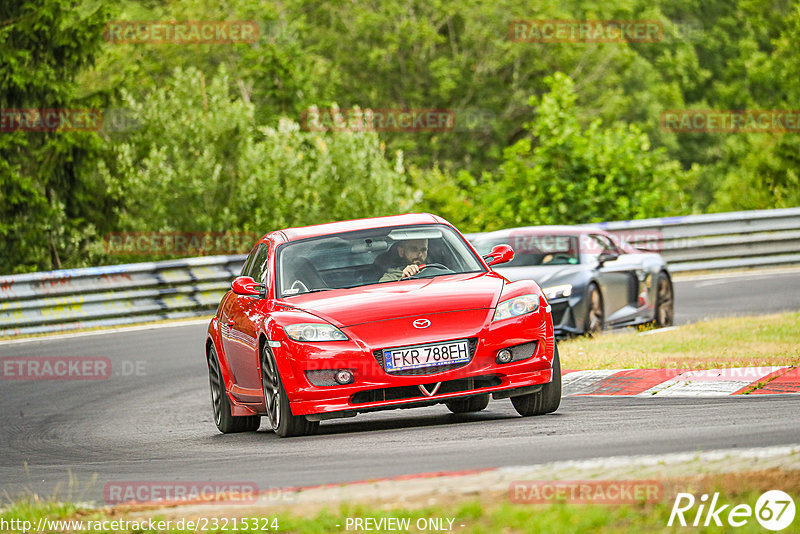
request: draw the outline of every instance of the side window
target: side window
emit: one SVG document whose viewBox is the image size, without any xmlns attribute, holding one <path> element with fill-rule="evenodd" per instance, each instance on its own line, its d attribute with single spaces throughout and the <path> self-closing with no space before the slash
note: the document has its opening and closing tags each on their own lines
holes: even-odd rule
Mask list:
<svg viewBox="0 0 800 534">
<path fill-rule="evenodd" d="M 251 276 L 256 282 L 263 283 L 267 267 L 268 254 L 268 247 L 264 244 L 260 244 L 253 255 L 253 260 L 248 267 L 247 276 Z"/>
<path fill-rule="evenodd" d="M 609 252 L 617 254 L 620 254 L 620 252 L 616 245 L 608 237 L 601 235 L 593 234 L 591 237 L 597 241 L 599 245 L 602 252 Z"/>
<path fill-rule="evenodd" d="M 248 276 L 256 254 L 257 254 L 258 249 L 254 249 L 249 255 L 246 259 L 244 263 L 241 271 L 240 276 Z"/>
</svg>

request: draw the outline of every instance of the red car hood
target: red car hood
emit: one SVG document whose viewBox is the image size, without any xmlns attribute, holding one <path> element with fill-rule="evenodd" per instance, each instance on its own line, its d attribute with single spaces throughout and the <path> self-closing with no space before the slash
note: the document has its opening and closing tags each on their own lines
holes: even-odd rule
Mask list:
<svg viewBox="0 0 800 534">
<path fill-rule="evenodd" d="M 322 318 L 341 328 L 359 324 L 401 317 L 471 309 L 489 309 L 495 307 L 505 283 L 502 277 L 492 272 L 482 273 L 468 273 L 361 286 L 356 288 L 330 290 L 282 299 L 284 303 Z"/>
</svg>

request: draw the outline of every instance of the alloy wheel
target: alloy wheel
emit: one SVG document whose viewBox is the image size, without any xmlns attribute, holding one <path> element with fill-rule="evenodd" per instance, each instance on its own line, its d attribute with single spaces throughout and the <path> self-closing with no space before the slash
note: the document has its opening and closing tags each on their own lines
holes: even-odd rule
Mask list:
<svg viewBox="0 0 800 534">
<path fill-rule="evenodd" d="M 222 399 L 223 391 L 222 378 L 215 350 L 212 346 L 208 352 L 208 356 L 209 378 L 213 410 L 216 424 L 219 424 L 222 416 Z"/>
<path fill-rule="evenodd" d="M 591 301 L 589 315 L 588 333 L 597 333 L 602 330 L 604 318 L 602 303 L 602 298 L 599 291 L 595 288 L 591 294 Z"/>
<path fill-rule="evenodd" d="M 277 369 L 271 353 L 266 345 L 262 350 L 261 367 L 262 386 L 264 393 L 266 408 L 268 417 L 273 430 L 277 429 L 280 423 L 281 416 L 280 397 L 280 387 Z"/>
<path fill-rule="evenodd" d="M 662 276 L 659 280 L 658 293 L 657 292 L 658 312 L 658 324 L 664 326 L 672 324 L 673 316 L 673 304 L 671 287 L 667 278 Z"/>
</svg>

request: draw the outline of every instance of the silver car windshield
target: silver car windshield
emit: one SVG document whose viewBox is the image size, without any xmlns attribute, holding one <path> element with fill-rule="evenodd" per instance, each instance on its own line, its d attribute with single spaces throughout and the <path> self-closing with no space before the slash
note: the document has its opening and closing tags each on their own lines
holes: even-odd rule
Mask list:
<svg viewBox="0 0 800 534">
<path fill-rule="evenodd" d="M 390 227 L 322 236 L 287 243 L 277 248 L 277 286 L 279 298 L 312 292 L 382 283 L 393 283 L 401 280 L 403 269 L 412 264 L 416 265 L 421 270 L 413 277 L 422 278 L 486 271 L 479 259 L 458 234 L 446 225 L 415 225 Z"/>
<path fill-rule="evenodd" d="M 514 250 L 515 254 L 512 261 L 498 267 L 511 267 L 549 265 L 562 265 L 577 264 L 580 260 L 577 236 L 550 234 L 533 234 L 517 233 L 501 237 L 478 237 L 472 240 L 472 244 L 480 254 L 486 254 L 495 246 L 501 244 L 510 245 Z"/>
</svg>

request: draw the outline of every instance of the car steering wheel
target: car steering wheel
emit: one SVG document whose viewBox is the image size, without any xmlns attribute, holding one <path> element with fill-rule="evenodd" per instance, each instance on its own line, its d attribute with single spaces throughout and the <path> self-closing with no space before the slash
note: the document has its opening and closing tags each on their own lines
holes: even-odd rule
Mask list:
<svg viewBox="0 0 800 534">
<path fill-rule="evenodd" d="M 558 253 L 553 255 L 552 259 L 547 263 L 553 263 L 557 261 L 568 261 L 573 258 L 570 254 L 566 253 Z"/>
<path fill-rule="evenodd" d="M 426 269 L 430 268 L 434 268 L 454 272 L 444 265 L 439 263 L 428 263 L 421 267 L 419 271 L 413 275 L 408 279 L 418 277 Z"/>
<path fill-rule="evenodd" d="M 424 266 L 420 268 L 420 272 L 425 269 L 430 268 L 436 268 L 446 270 L 450 270 L 450 269 L 442 264 L 438 263 L 429 263 L 424 265 Z"/>
</svg>

